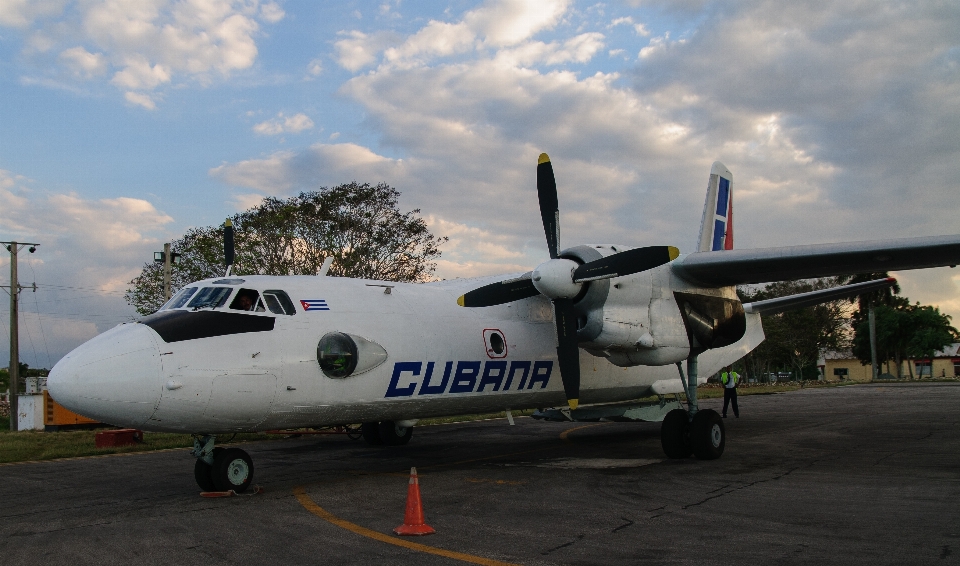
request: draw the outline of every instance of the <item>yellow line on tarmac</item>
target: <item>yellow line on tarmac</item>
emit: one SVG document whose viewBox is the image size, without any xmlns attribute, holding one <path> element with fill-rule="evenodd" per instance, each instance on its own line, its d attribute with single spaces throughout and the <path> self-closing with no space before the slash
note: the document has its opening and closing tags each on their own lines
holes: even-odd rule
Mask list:
<svg viewBox="0 0 960 566">
<path fill-rule="evenodd" d="M 602 425 L 607 423 L 602 422 L 600 423 L 590 424 L 581 426 L 566 430 L 560 434 L 560 439 L 565 442 L 569 442 L 568 435 L 573 432 L 579 430 L 593 427 Z"/>
<path fill-rule="evenodd" d="M 340 518 L 330 513 L 315 503 L 307 494 L 303 486 L 294 487 L 293 493 L 302 506 L 310 512 L 334 525 L 371 539 L 416 551 L 441 556 L 452 559 L 485 566 L 519 566 L 514 564 L 430 546 L 391 536 L 363 527 Z"/>
</svg>

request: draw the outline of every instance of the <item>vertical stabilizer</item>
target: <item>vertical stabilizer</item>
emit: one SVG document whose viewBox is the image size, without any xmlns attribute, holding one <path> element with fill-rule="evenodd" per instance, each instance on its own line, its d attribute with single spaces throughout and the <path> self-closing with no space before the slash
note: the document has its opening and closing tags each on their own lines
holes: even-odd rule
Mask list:
<svg viewBox="0 0 960 566">
<path fill-rule="evenodd" d="M 697 252 L 733 249 L 733 184 L 732 173 L 719 161 L 713 163 L 709 178 L 701 225 Z"/>
</svg>

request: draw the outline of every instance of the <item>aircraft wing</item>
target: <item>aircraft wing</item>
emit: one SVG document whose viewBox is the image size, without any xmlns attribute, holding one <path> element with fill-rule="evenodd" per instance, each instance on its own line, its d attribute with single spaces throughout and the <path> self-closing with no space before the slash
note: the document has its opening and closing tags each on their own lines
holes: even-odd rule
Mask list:
<svg viewBox="0 0 960 566">
<path fill-rule="evenodd" d="M 676 275 L 692 283 L 704 286 L 725 286 L 863 273 L 951 266 L 960 263 L 960 235 L 952 235 L 857 242 L 768 248 L 729 250 L 692 253 L 678 259 L 670 265 Z"/>
<path fill-rule="evenodd" d="M 857 296 L 861 294 L 885 288 L 896 284 L 896 278 L 887 278 L 798 294 L 742 304 L 745 313 L 757 313 L 762 315 L 773 314 L 820 304 L 829 301 Z"/>
</svg>

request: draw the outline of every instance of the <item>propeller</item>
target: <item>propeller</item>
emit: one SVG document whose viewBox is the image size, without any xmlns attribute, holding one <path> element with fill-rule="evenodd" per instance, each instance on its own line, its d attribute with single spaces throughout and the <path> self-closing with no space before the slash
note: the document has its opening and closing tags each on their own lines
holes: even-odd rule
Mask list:
<svg viewBox="0 0 960 566">
<path fill-rule="evenodd" d="M 583 264 L 559 256 L 559 205 L 553 168 L 548 155 L 543 153 L 539 156 L 537 170 L 537 184 L 539 205 L 550 258 L 534 270 L 519 277 L 486 285 L 468 292 L 458 298 L 458 305 L 466 307 L 483 307 L 508 303 L 542 294 L 550 298 L 553 302 L 558 341 L 557 352 L 560 372 L 565 394 L 571 409 L 576 409 L 579 401 L 580 367 L 577 334 L 578 326 L 574 300 L 580 292 L 584 283 L 642 272 L 667 263 L 678 257 L 680 250 L 671 246 L 654 246 L 632 249 Z"/>
</svg>

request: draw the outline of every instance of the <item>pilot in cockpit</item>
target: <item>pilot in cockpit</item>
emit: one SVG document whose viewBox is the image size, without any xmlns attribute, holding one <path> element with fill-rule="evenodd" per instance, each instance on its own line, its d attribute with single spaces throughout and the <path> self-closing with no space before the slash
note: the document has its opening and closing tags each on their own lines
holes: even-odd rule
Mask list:
<svg viewBox="0 0 960 566">
<path fill-rule="evenodd" d="M 263 304 L 257 291 L 249 289 L 240 289 L 234 299 L 230 304 L 230 308 L 236 310 L 263 312 L 265 310 Z"/>
</svg>

